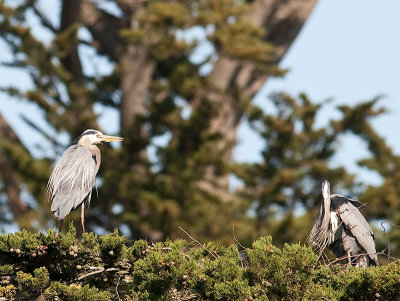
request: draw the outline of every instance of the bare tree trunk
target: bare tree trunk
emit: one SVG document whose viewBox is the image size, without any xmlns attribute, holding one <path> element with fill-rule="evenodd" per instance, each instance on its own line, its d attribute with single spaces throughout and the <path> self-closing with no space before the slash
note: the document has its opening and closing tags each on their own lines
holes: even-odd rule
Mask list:
<svg viewBox="0 0 400 301">
<path fill-rule="evenodd" d="M 132 123 L 135 116 L 143 116 L 147 110 L 145 106 L 146 99 L 148 95 L 148 90 L 152 79 L 155 63 L 149 57 L 149 51 L 147 46 L 137 46 L 129 45 L 125 53 L 121 57 L 120 63 L 121 73 L 121 90 L 122 94 L 121 101 L 121 126 L 122 132 L 127 131 L 132 128 L 133 124 Z"/>
</svg>

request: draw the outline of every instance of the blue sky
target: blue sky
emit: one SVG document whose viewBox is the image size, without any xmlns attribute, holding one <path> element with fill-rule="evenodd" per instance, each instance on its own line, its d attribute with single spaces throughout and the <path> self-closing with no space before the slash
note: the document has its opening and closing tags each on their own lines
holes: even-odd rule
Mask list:
<svg viewBox="0 0 400 301">
<path fill-rule="evenodd" d="M 339 115 L 333 107 L 338 104 L 354 104 L 359 101 L 367 100 L 378 95 L 385 95 L 382 103 L 390 112 L 373 122 L 379 133 L 383 134 L 396 152 L 400 152 L 400 143 L 397 133 L 400 121 L 400 89 L 399 85 L 400 71 L 400 39 L 398 38 L 400 1 L 345 0 L 321 0 L 318 4 L 301 33 L 281 63 L 281 67 L 291 69 L 284 79 L 269 79 L 254 101 L 265 107 L 267 95 L 275 91 L 285 91 L 295 96 L 304 91 L 314 102 L 334 98 L 333 103 L 326 108 L 318 118 L 321 125 L 328 119 Z M 42 113 L 33 105 L 8 99 L 5 94 L 0 93 L 0 111 L 17 131 L 23 141 L 35 153 L 41 153 L 34 147 L 45 143 L 37 133 L 27 127 L 19 117 L 21 113 L 26 114 L 44 127 L 46 126 Z M 367 182 L 379 181 L 374 174 L 357 168 L 355 161 L 366 155 L 366 151 L 355 145 L 361 141 L 347 137 L 342 140 L 341 149 L 336 156 L 333 164 L 346 164 L 355 172 L 360 173 L 360 178 Z M 239 130 L 239 144 L 235 151 L 234 158 L 239 161 L 257 161 L 260 157 L 259 152 L 262 147 L 262 141 L 255 135 L 250 133 L 245 124 Z M 0 67 L 1 86 L 12 85 L 29 88 L 29 78 L 21 71 Z M 104 114 L 100 120 L 104 130 L 113 133 L 117 130 L 117 115 L 110 112 L 99 112 Z M 11 56 L 5 50 L 4 44 L 0 43 L 2 61 Z"/>
<path fill-rule="evenodd" d="M 282 79 L 270 79 L 256 97 L 256 102 L 263 106 L 267 95 L 274 91 L 286 91 L 293 95 L 304 92 L 314 101 L 320 101 L 329 98 L 333 98 L 333 103 L 325 109 L 319 117 L 319 121 L 322 125 L 326 119 L 338 116 L 334 106 L 341 104 L 354 104 L 360 101 L 368 100 L 378 95 L 385 95 L 381 103 L 390 111 L 382 117 L 378 117 L 374 123 L 377 131 L 384 136 L 397 153 L 400 151 L 400 141 L 398 133 L 400 124 L 400 39 L 398 38 L 400 1 L 346 0 L 322 0 L 318 4 L 299 36 L 281 63 L 281 67 L 290 69 L 289 73 Z M 366 150 L 358 146 L 363 143 L 355 138 L 345 137 L 342 141 L 340 150 L 336 156 L 333 164 L 346 164 L 351 170 L 360 174 L 360 178 L 367 182 L 375 183 L 379 180 L 373 173 L 358 169 L 355 161 L 368 154 Z M 248 135 L 247 128 L 243 125 L 239 139 L 243 142 L 236 150 L 235 156 L 241 160 L 251 160 L 258 157 L 247 145 L 260 145 L 260 140 L 253 135 Z"/>
</svg>

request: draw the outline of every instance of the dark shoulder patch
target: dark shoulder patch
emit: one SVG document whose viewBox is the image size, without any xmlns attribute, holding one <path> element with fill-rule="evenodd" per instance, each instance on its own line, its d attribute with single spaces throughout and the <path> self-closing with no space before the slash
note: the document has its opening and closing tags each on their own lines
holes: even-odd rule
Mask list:
<svg viewBox="0 0 400 301">
<path fill-rule="evenodd" d="M 92 158 L 97 165 L 97 160 L 95 155 L 92 155 Z"/>
</svg>

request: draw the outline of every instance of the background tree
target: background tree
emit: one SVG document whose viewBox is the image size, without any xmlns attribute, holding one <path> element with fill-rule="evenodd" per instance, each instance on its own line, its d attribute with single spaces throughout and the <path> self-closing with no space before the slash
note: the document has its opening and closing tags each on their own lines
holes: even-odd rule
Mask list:
<svg viewBox="0 0 400 301">
<path fill-rule="evenodd" d="M 104 147 L 99 194 L 86 218 L 91 229 L 110 231 L 116 227 L 124 229 L 131 239 L 146 237 L 152 240 L 181 236 L 180 225 L 198 238 L 217 239 L 220 243 L 232 239 L 232 223 L 239 229 L 238 238 L 249 241 L 262 233 L 280 233 L 280 241 L 304 239 L 315 212 L 310 212 L 298 219 L 295 209 L 312 209 L 319 200 L 319 186 L 326 177 L 352 195 L 363 190 L 344 167 L 332 168 L 329 163 L 337 148 L 339 135 L 350 132 L 367 140 L 372 156 L 361 163 L 372 170 L 378 167 L 382 175 L 388 175 L 381 165 L 383 159 L 396 158 L 365 117 L 381 113 L 374 108 L 375 101 L 364 103 L 354 108 L 341 107 L 342 118 L 328 123 L 325 128 L 316 128 L 315 117 L 323 104 L 315 104 L 303 94 L 298 99 L 281 93 L 270 98 L 277 112 L 265 112 L 252 104 L 252 99 L 270 76 L 282 76 L 285 72 L 278 65 L 312 11 L 317 1 L 277 1 L 264 0 L 244 1 L 222 0 L 182 1 L 134 1 L 116 0 L 103 3 L 87 0 L 60 1 L 60 17 L 57 25 L 49 15 L 57 12 L 44 12 L 36 1 L 0 2 L 1 25 L 0 35 L 14 55 L 14 59 L 4 64 L 27 71 L 34 85 L 33 89 L 23 90 L 12 87 L 3 87 L 11 96 L 31 102 L 40 107 L 50 127 L 59 133 L 67 133 L 72 140 L 87 128 L 100 128 L 94 106 L 106 107 L 120 115 L 120 132 L 126 141 L 116 148 Z M 14 221 L 21 227 L 30 229 L 47 226 L 51 218 L 45 194 L 45 186 L 52 164 L 51 158 L 36 159 L 23 145 L 3 117 L 0 123 L 0 167 L 7 204 L 2 210 L 11 209 Z M 232 164 L 231 159 L 239 123 L 246 119 L 266 142 L 262 162 L 254 164 Z M 370 213 L 374 218 L 386 216 L 377 205 L 383 188 L 369 187 L 364 196 L 372 202 Z M 46 129 L 39 128 L 26 114 L 23 119 L 51 142 L 55 152 L 61 153 L 64 145 Z M 41 30 L 51 34 L 51 42 L 46 42 L 32 32 L 28 17 L 41 21 Z M 96 54 L 91 58 L 99 69 L 96 74 L 83 67 L 88 59 L 84 49 Z M 211 55 L 201 59 L 196 54 L 206 41 L 214 48 Z M 244 186 L 233 191 L 229 186 L 229 177 L 233 174 L 243 180 Z M 187 38 L 196 29 L 205 35 L 205 41 Z M 28 192 L 34 201 L 28 204 L 21 196 L 21 191 Z M 100 64 L 106 60 L 113 70 L 104 71 Z M 156 147 L 156 159 L 149 154 L 149 146 Z M 304 230 L 294 232 L 290 227 L 294 222 Z M 163 136 L 164 143 L 156 146 L 155 139 Z M 391 203 L 396 204 L 396 192 Z"/>
</svg>

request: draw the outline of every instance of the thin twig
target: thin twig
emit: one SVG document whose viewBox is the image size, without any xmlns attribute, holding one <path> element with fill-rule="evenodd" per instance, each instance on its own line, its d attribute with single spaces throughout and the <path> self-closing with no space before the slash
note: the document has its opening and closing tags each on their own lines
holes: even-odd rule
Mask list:
<svg viewBox="0 0 400 301">
<path fill-rule="evenodd" d="M 217 256 L 212 252 L 208 249 L 206 247 L 193 237 L 186 231 L 181 227 L 179 225 L 179 229 L 183 231 L 186 235 L 194 241 L 204 249 L 211 255 L 216 259 L 219 257 Z"/>
<path fill-rule="evenodd" d="M 235 241 L 238 245 L 244 249 L 246 249 L 236 238 L 234 226 L 234 223 L 232 226 L 233 237 Z"/>
<path fill-rule="evenodd" d="M 188 259 L 190 260 L 191 259 L 189 255 L 188 255 L 183 252 L 181 252 L 183 255 L 184 256 Z M 203 266 L 197 262 L 194 262 L 201 268 L 203 268 Z"/>
<path fill-rule="evenodd" d="M 387 241 L 387 249 L 388 251 L 387 256 L 389 261 L 389 258 L 394 258 L 390 256 L 391 251 L 390 244 L 390 240 L 385 228 L 383 225 L 385 223 L 387 223 L 396 228 L 400 228 L 400 226 L 398 225 L 396 225 L 389 221 L 383 221 L 382 223 L 381 221 L 381 226 L 383 229 L 383 231 L 386 237 Z"/>
<path fill-rule="evenodd" d="M 57 30 L 51 22 L 44 13 L 42 9 L 41 9 L 36 5 L 34 5 L 33 8 L 33 10 L 35 13 L 39 18 L 42 23 L 42 25 L 46 27 L 48 29 L 54 33 L 57 33 Z"/>
<path fill-rule="evenodd" d="M 389 260 L 389 258 L 391 249 L 390 251 L 390 240 L 386 232 L 386 230 L 383 224 L 386 222 L 384 220 L 382 223 L 381 221 L 381 226 L 383 229 L 383 231 L 386 237 L 387 241 L 387 246 L 388 253 L 387 255 Z"/>
</svg>

